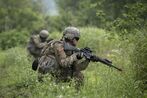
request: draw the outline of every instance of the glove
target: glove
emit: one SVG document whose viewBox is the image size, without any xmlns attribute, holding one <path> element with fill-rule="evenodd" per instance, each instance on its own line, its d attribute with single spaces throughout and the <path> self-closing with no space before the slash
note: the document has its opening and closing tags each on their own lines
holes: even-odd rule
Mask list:
<svg viewBox="0 0 147 98">
<path fill-rule="evenodd" d="M 78 58 L 76 59 L 80 59 L 79 60 L 83 58 L 84 56 L 82 52 L 78 52 L 76 56 Z"/>
</svg>

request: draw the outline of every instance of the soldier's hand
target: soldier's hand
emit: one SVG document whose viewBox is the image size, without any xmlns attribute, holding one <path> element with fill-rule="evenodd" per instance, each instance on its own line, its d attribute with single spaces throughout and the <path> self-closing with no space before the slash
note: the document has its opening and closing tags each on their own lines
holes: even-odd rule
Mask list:
<svg viewBox="0 0 147 98">
<path fill-rule="evenodd" d="M 82 59 L 84 56 L 82 52 L 78 52 L 76 56 L 77 56 L 77 59 Z"/>
</svg>

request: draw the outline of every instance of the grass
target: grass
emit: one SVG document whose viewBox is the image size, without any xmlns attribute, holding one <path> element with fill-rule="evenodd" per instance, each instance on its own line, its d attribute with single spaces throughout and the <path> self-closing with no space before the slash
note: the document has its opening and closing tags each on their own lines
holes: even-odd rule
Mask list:
<svg viewBox="0 0 147 98">
<path fill-rule="evenodd" d="M 109 33 L 101 29 L 93 28 L 82 28 L 81 31 L 82 32 L 81 36 L 82 36 L 79 42 L 79 47 L 84 47 L 88 46 L 93 49 L 95 54 L 99 56 L 107 58 L 113 61 L 116 66 L 122 68 L 124 72 L 119 72 L 116 70 L 108 67 L 100 63 L 95 63 L 91 62 L 87 69 L 83 71 L 85 78 L 85 84 L 79 93 L 76 92 L 73 86 L 69 86 L 69 83 L 61 83 L 57 85 L 52 81 L 51 80 L 49 76 L 47 75 L 45 79 L 45 82 L 41 83 L 40 84 L 37 80 L 37 72 L 31 70 L 31 61 L 27 54 L 26 49 L 22 47 L 18 47 L 12 48 L 8 50 L 2 51 L 0 51 L 0 79 L 1 77 L 0 84 L 0 98 L 145 98 L 146 96 L 141 92 L 141 88 L 139 86 L 141 81 L 137 81 L 134 79 L 135 73 L 133 69 L 132 63 L 131 63 L 129 54 L 132 52 L 133 45 L 129 44 L 129 42 L 125 41 L 121 41 L 116 35 L 112 37 Z M 63 34 L 56 32 L 58 33 L 52 33 L 49 37 L 55 38 L 59 38 Z"/>
</svg>

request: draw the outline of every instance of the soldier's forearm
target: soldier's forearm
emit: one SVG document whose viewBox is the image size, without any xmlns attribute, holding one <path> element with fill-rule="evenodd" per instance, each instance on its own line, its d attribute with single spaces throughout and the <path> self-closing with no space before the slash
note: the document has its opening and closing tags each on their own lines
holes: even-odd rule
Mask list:
<svg viewBox="0 0 147 98">
<path fill-rule="evenodd" d="M 72 65 L 74 61 L 78 61 L 77 60 L 76 54 L 74 54 L 64 59 L 61 59 L 60 64 L 62 67 L 67 67 L 71 65 L 71 63 Z"/>
</svg>

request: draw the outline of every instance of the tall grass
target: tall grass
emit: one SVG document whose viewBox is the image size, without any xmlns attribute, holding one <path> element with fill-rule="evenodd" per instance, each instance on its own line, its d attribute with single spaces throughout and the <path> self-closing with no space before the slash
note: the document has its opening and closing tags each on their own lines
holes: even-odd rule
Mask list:
<svg viewBox="0 0 147 98">
<path fill-rule="evenodd" d="M 113 62 L 117 67 L 121 67 L 123 70 L 123 72 L 119 72 L 116 70 L 108 67 L 103 64 L 99 63 L 95 63 L 91 62 L 88 67 L 85 71 L 83 71 L 85 78 L 85 83 L 80 92 L 76 92 L 73 86 L 69 86 L 69 83 L 61 83 L 57 85 L 50 79 L 49 75 L 46 76 L 45 81 L 41 83 L 37 81 L 37 72 L 31 70 L 31 62 L 28 57 L 25 49 L 17 47 L 15 48 L 10 49 L 6 51 L 1 51 L 0 54 L 0 78 L 1 76 L 0 85 L 0 98 L 142 98 L 144 97 L 139 86 L 140 83 L 134 79 L 135 75 L 130 58 L 129 53 L 133 52 L 132 51 L 133 46 L 127 41 L 121 41 L 117 35 L 113 36 L 112 36 L 107 32 L 101 29 L 93 28 L 82 28 L 81 31 L 81 38 L 79 42 L 79 47 L 84 47 L 88 46 L 88 47 L 92 48 L 94 54 L 98 55 L 99 56 L 107 58 L 113 61 Z M 49 37 L 55 38 L 59 38 L 63 34 L 59 33 L 52 33 Z"/>
<path fill-rule="evenodd" d="M 132 61 L 134 65 L 136 73 L 136 80 L 142 83 L 142 85 L 139 85 L 142 87 L 143 91 L 147 90 L 147 62 L 146 57 L 147 59 L 147 36 L 143 35 L 140 34 L 140 35 L 135 36 L 139 39 L 137 40 L 135 40 L 135 48 L 133 50 Z"/>
</svg>

